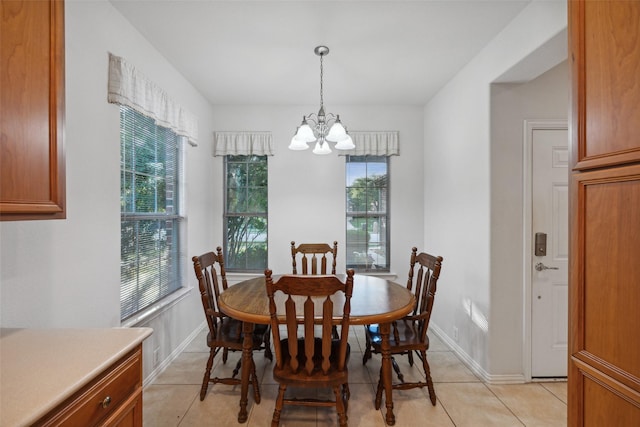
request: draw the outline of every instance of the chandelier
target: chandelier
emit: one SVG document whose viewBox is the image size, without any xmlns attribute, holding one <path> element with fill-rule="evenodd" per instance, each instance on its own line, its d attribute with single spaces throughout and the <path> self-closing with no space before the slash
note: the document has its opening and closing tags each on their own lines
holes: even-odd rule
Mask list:
<svg viewBox="0 0 640 427">
<path fill-rule="evenodd" d="M 321 155 L 328 154 L 332 152 L 328 142 L 336 143 L 335 148 L 341 150 L 349 150 L 355 148 L 353 141 L 340 121 L 339 115 L 335 115 L 331 113 L 326 114 L 324 109 L 323 100 L 323 57 L 329 53 L 329 48 L 325 46 L 317 46 L 314 50 L 315 54 L 320 57 L 320 108 L 317 114 L 314 113 L 304 116 L 301 124 L 298 128 L 288 148 L 292 150 L 304 150 L 309 148 L 308 143 L 312 142 L 316 142 L 313 153 Z"/>
</svg>

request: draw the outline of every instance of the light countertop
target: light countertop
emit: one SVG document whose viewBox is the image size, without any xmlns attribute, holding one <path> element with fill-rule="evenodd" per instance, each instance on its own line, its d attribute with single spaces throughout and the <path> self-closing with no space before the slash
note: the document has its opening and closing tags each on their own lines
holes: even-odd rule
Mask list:
<svg viewBox="0 0 640 427">
<path fill-rule="evenodd" d="M 0 330 L 0 426 L 15 426 L 30 425 L 46 414 L 139 344 L 153 332 L 151 328 L 72 329 L 4 329 Z"/>
</svg>

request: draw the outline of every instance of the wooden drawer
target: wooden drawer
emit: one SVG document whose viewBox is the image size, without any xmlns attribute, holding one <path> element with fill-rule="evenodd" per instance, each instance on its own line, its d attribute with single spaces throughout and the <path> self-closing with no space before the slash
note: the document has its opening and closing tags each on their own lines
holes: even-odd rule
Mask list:
<svg viewBox="0 0 640 427">
<path fill-rule="evenodd" d="M 41 426 L 92 426 L 100 424 L 109 417 L 122 409 L 123 404 L 130 402 L 132 397 L 139 400 L 142 382 L 141 378 L 142 366 L 141 345 L 137 348 L 122 358 L 82 389 L 34 425 Z"/>
</svg>

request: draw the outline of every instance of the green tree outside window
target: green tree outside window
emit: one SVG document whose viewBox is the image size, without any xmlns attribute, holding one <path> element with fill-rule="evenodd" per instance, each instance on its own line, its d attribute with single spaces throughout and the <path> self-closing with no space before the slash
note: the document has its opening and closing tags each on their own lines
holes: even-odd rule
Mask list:
<svg viewBox="0 0 640 427">
<path fill-rule="evenodd" d="M 224 226 L 226 243 L 225 250 L 225 265 L 228 270 L 245 271 L 262 271 L 267 267 L 268 229 L 267 231 L 268 180 L 267 156 L 225 156 L 225 163 L 226 176 L 225 181 L 225 222 Z"/>
</svg>

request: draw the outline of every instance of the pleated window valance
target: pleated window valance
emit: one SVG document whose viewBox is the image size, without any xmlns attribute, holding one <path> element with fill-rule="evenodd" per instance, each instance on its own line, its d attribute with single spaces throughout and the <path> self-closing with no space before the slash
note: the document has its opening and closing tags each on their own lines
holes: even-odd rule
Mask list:
<svg viewBox="0 0 640 427">
<path fill-rule="evenodd" d="M 341 151 L 339 155 L 351 155 L 360 156 L 365 155 L 386 156 L 399 155 L 399 131 L 350 131 L 349 133 L 356 147 L 352 150 Z"/>
<path fill-rule="evenodd" d="M 273 142 L 271 132 L 214 132 L 214 156 L 237 155 L 273 155 Z"/>
<path fill-rule="evenodd" d="M 192 114 L 177 104 L 159 87 L 122 58 L 109 53 L 109 62 L 108 102 L 127 106 L 153 119 L 157 125 L 169 128 L 179 135 L 186 137 L 191 145 L 196 145 L 198 129 L 197 118 Z"/>
</svg>

